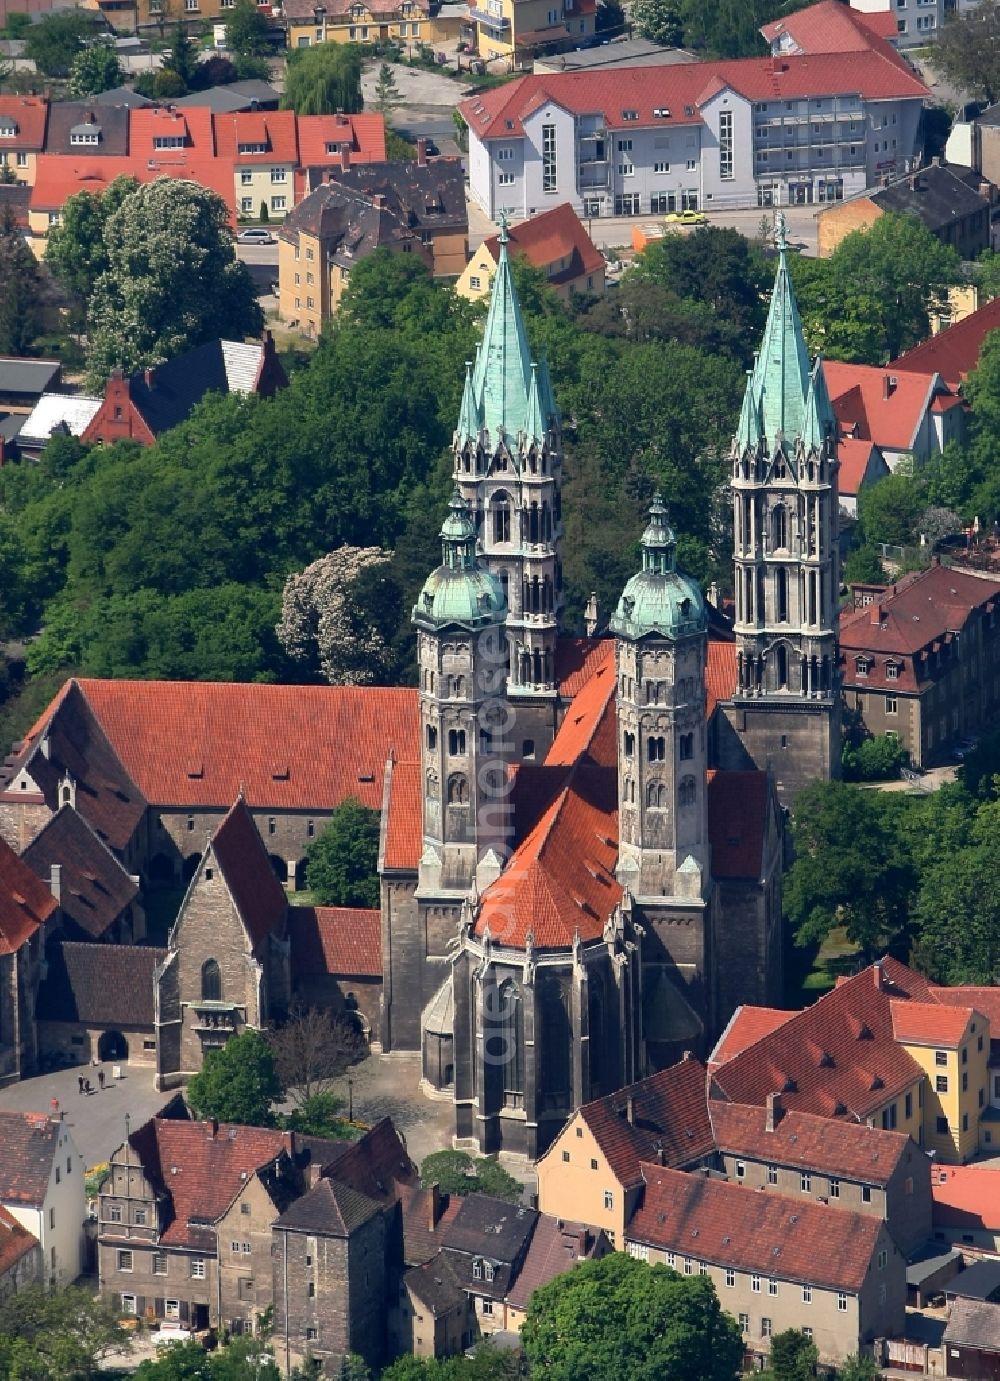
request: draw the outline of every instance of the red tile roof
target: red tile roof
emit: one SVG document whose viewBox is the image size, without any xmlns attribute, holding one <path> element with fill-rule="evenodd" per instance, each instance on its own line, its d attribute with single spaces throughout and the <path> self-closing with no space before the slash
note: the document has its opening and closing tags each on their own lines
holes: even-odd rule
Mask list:
<svg viewBox="0 0 1000 1381">
<path fill-rule="evenodd" d="M 458 107 L 473 133 L 481 140 L 523 135 L 523 120 L 549 102 L 575 114 L 601 113 L 610 129 L 663 125 L 664 117 L 653 116 L 654 109 L 670 109 L 670 127 L 701 122 L 700 104 L 727 87 L 753 101 L 793 99 L 848 92 L 870 99 L 909 98 L 923 100 L 929 93 L 905 62 L 874 35 L 868 50 L 832 54 L 701 62 L 665 67 L 534 75 L 464 100 Z M 636 111 L 638 119 L 625 119 L 624 111 Z"/>
<path fill-rule="evenodd" d="M 925 372 L 937 372 L 951 388 L 957 389 L 970 372 L 976 368 L 984 341 L 989 333 L 1000 328 L 1000 298 L 995 298 L 977 310 L 938 334 L 933 336 L 894 361 L 890 367 Z"/>
<path fill-rule="evenodd" d="M 61 868 L 59 904 L 64 915 L 92 939 L 99 939 L 135 899 L 139 891 L 138 884 L 95 833 L 83 816 L 69 805 L 61 807 L 23 852 L 22 858 L 45 886 L 50 886 L 53 865 Z"/>
<path fill-rule="evenodd" d="M 389 773 L 383 820 L 380 867 L 391 870 L 416 871 L 422 850 L 422 777 L 420 764 L 416 762 L 396 762 Z"/>
<path fill-rule="evenodd" d="M 262 111 L 218 114 L 213 118 L 218 155 L 234 164 L 244 165 L 282 163 L 297 165 L 299 161 L 297 119 L 294 111 Z M 243 145 L 265 145 L 264 151 L 259 153 L 240 152 Z"/>
<path fill-rule="evenodd" d="M 626 1230 L 626 1239 L 681 1253 L 690 1258 L 784 1280 L 855 1293 L 863 1286 L 883 1225 L 880 1219 L 803 1199 L 756 1191 L 737 1185 L 653 1165 L 643 1166 L 646 1185 L 643 1201 Z"/>
<path fill-rule="evenodd" d="M 609 655 L 613 657 L 614 643 L 607 639 L 574 638 L 562 637 L 557 640 L 555 669 L 561 697 L 571 700 L 588 681 L 595 670 Z"/>
<path fill-rule="evenodd" d="M 129 127 L 129 140 L 128 147 L 130 158 L 136 161 L 152 160 L 160 165 L 160 170 L 175 159 L 195 156 L 210 159 L 217 154 L 212 111 L 206 106 L 175 107 L 151 106 L 131 108 L 128 115 Z M 184 138 L 185 144 L 180 148 L 157 148 L 156 139 Z"/>
<path fill-rule="evenodd" d="M 288 909 L 286 894 L 273 869 L 263 841 L 243 798 L 239 797 L 216 830 L 210 842 L 209 851 L 214 855 L 255 952 L 268 936 L 282 924 Z M 198 886 L 199 872 L 191 885 Z"/>
<path fill-rule="evenodd" d="M 0 1279 L 10 1271 L 29 1253 L 39 1248 L 38 1239 L 24 1227 L 20 1223 L 6 1208 L 0 1206 Z"/>
<path fill-rule="evenodd" d="M 890 1001 L 901 997 L 926 1002 L 930 994 L 929 982 L 894 959 L 886 958 L 844 981 L 804 1011 L 792 1015 L 772 1032 L 715 1069 L 712 1078 L 714 1093 L 737 1103 L 765 1104 L 769 1093 L 780 1092 L 786 1108 L 832 1117 L 864 1118 L 921 1078 L 921 1068 L 894 1038 Z"/>
<path fill-rule="evenodd" d="M 44 1114 L 1 1110 L 0 1115 L 0 1145 L 4 1149 L 0 1161 L 0 1203 L 42 1206 L 46 1196 L 62 1124 Z"/>
<path fill-rule="evenodd" d="M 885 16 L 889 23 L 882 22 L 879 14 L 858 12 L 841 0 L 822 0 L 817 4 L 762 26 L 761 34 L 771 44 L 785 32 L 802 52 L 825 54 L 865 51 L 873 48 L 882 52 L 880 41 L 897 35 L 895 15 L 887 11 Z"/>
<path fill-rule="evenodd" d="M 438 1207 L 432 1226 L 432 1212 L 433 1190 L 420 1188 L 416 1183 L 404 1183 L 399 1186 L 399 1199 L 402 1209 L 404 1244 L 404 1260 L 407 1265 L 418 1265 L 430 1260 L 439 1250 L 444 1230 L 453 1222 L 461 1203 L 460 1197 L 456 1195 L 438 1194 Z"/>
<path fill-rule="evenodd" d="M 0 95 L 0 122 L 5 117 L 12 119 L 16 126 L 15 136 L 11 141 L 4 140 L 4 148 L 25 151 L 40 151 L 44 146 L 49 103 L 47 98 L 27 95 Z"/>
<path fill-rule="evenodd" d="M 100 196 L 118 176 L 132 177 L 145 184 L 163 176 L 193 181 L 217 193 L 226 205 L 231 221 L 235 225 L 235 208 L 232 166 L 198 150 L 175 149 L 158 152 L 149 158 L 95 156 L 87 158 L 73 155 L 43 154 L 38 157 L 30 205 L 32 211 L 58 211 L 70 196 L 85 191 Z"/>
<path fill-rule="evenodd" d="M 585 754 L 605 765 L 617 764 L 614 693 L 616 688 L 614 646 L 610 640 L 598 644 L 602 655 L 589 658 L 587 664 L 589 675 L 568 708 L 545 760 L 545 767 L 571 767 Z M 599 734 L 602 741 L 596 744 Z"/>
<path fill-rule="evenodd" d="M 708 776 L 708 822 L 711 847 L 711 867 L 713 876 L 720 879 L 760 879 L 765 865 L 764 850 L 767 838 L 768 811 L 771 804 L 771 789 L 767 775 L 764 771 L 749 770 L 745 771 L 709 771 Z"/>
<path fill-rule="evenodd" d="M 712 1100 L 708 1105 L 718 1150 L 734 1155 L 872 1184 L 885 1185 L 914 1146 L 908 1134 L 900 1131 L 883 1131 L 860 1124 L 794 1111 L 785 1112 L 770 1133 L 766 1128 L 767 1112 L 765 1107 Z"/>
<path fill-rule="evenodd" d="M 293 978 L 309 978 L 323 975 L 382 978 L 381 912 L 377 910 L 327 907 L 293 907 L 290 914 L 291 959 Z"/>
<path fill-rule="evenodd" d="M 414 762 L 419 759 L 419 722 L 416 690 L 363 687 L 317 687 L 232 683 L 84 680 L 74 682 L 131 777 L 151 805 L 225 808 L 242 792 L 250 808 L 316 809 L 318 800 L 331 811 L 350 795 L 376 810 L 381 808 L 385 762 L 392 751 Z"/>
<path fill-rule="evenodd" d="M 662 1154 L 667 1165 L 682 1167 L 696 1163 L 715 1149 L 706 1096 L 706 1068 L 698 1059 L 688 1058 L 612 1094 L 582 1105 L 577 1113 L 590 1129 L 617 1180 L 626 1187 L 641 1183 L 641 1162 Z M 545 1154 L 555 1154 L 559 1141 Z M 631 1099 L 632 1119 L 628 1113 Z"/>
<path fill-rule="evenodd" d="M 0 955 L 13 954 L 35 935 L 41 925 L 55 912 L 57 904 L 49 889 L 36 875 L 28 864 L 15 853 L 5 841 L 0 840 Z"/>
<path fill-rule="evenodd" d="M 875 367 L 824 360 L 823 370 L 835 415 L 842 433 L 874 443 L 884 450 L 908 450 L 914 445 L 917 432 L 932 402 L 946 387 L 936 373 Z M 944 400 L 951 406 L 963 406 L 959 398 L 948 395 Z"/>
<path fill-rule="evenodd" d="M 838 482 L 838 490 L 841 495 L 856 496 L 861 488 L 873 455 L 880 456 L 879 448 L 869 439 L 846 437 L 839 441 L 837 454 L 839 459 Z"/>
<path fill-rule="evenodd" d="M 352 163 L 372 163 L 386 161 L 385 120 L 381 114 L 366 114 L 298 116 L 298 134 L 299 160 L 302 167 L 321 167 L 331 163 L 337 157 L 327 151 L 327 143 L 350 144 Z"/>
<path fill-rule="evenodd" d="M 733 1059 L 736 1055 L 769 1035 L 791 1017 L 794 1013 L 777 1009 L 744 1005 L 737 1008 L 719 1039 L 709 1059 L 709 1070 L 714 1073 L 715 1069 Z"/>
<path fill-rule="evenodd" d="M 933 1166 L 931 1172 L 932 1211 L 934 1228 L 949 1228 L 995 1232 L 1000 1230 L 1000 1171 L 989 1166 Z"/>
<path fill-rule="evenodd" d="M 996 601 L 1000 596 L 1000 583 L 941 565 L 932 565 L 925 570 L 903 577 L 874 604 L 841 614 L 840 642 L 846 663 L 845 679 L 850 685 L 856 681 L 853 657 L 845 654 L 868 651 L 877 658 L 885 654 L 912 655 L 936 641 L 961 631 L 973 610 Z M 871 684 L 871 673 L 858 684 Z"/>
<path fill-rule="evenodd" d="M 734 642 L 710 640 L 707 646 L 706 679 L 707 698 L 706 703 L 706 720 L 711 720 L 719 701 L 731 699 L 736 689 L 737 677 L 736 646 Z"/>
<path fill-rule="evenodd" d="M 971 1023 L 978 1016 L 971 1007 L 944 1006 L 936 1001 L 916 1002 L 905 1001 L 890 1001 L 893 1031 L 896 1040 L 907 1045 L 923 1045 L 955 1048 L 962 1042 Z M 983 1018 L 979 1015 L 978 1026 L 985 1026 Z"/>
<path fill-rule="evenodd" d="M 569 259 L 568 265 L 560 269 L 553 281 L 570 282 L 604 268 L 604 257 L 594 244 L 570 203 L 563 203 L 509 229 L 510 256 L 523 255 L 532 266 L 548 273 L 557 261 Z M 490 236 L 484 244 L 495 263 L 499 261 L 500 247 L 498 236 Z"/>
<path fill-rule="evenodd" d="M 962 985 L 953 988 L 933 987 L 930 994 L 933 1001 L 944 1005 L 962 1007 L 973 1007 L 990 1021 L 991 1034 L 994 1039 L 1000 1038 L 1000 986 Z"/>
<path fill-rule="evenodd" d="M 610 1249 L 605 1237 L 580 1223 L 563 1221 L 543 1212 L 539 1217 L 523 1263 L 513 1286 L 507 1296 L 507 1304 L 520 1311 L 526 1310 L 535 1291 L 560 1275 L 570 1270 L 580 1261 L 592 1258 L 599 1243 L 606 1249 Z"/>
</svg>

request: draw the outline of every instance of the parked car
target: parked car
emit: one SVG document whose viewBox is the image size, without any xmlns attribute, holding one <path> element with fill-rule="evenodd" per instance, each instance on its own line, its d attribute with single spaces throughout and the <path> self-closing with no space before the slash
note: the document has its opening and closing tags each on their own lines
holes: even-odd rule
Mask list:
<svg viewBox="0 0 1000 1381">
<path fill-rule="evenodd" d="M 427 157 L 434 157 L 440 155 L 440 149 L 434 140 L 430 138 L 425 138 L 424 142 L 425 148 L 425 153 Z"/>
<path fill-rule="evenodd" d="M 275 238 L 269 230 L 262 228 L 249 228 L 238 232 L 236 238 L 238 243 L 247 244 L 275 244 Z"/>
<path fill-rule="evenodd" d="M 702 212 L 691 210 L 683 210 L 668 213 L 664 217 L 665 223 L 687 225 L 701 225 L 707 223 L 707 218 Z"/>
</svg>

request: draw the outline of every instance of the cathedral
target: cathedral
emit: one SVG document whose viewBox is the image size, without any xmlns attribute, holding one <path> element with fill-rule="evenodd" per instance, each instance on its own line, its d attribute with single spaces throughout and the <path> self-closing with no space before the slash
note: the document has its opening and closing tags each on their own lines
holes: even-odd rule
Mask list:
<svg viewBox="0 0 1000 1381">
<path fill-rule="evenodd" d="M 779 226 L 778 265 L 764 339 L 748 382 L 732 450 L 736 598 L 733 630 L 708 608 L 697 582 L 678 567 L 667 507 L 655 497 L 641 541 L 642 566 L 626 584 L 606 632 L 585 645 L 559 636 L 562 444 L 560 419 L 545 361 L 533 359 L 508 260 L 505 230 L 483 340 L 467 374 L 454 445 L 454 492 L 442 533 L 442 563 L 426 580 L 412 614 L 418 635 L 421 762 L 410 774 L 387 767 L 381 856 L 384 983 L 381 1038 L 385 1051 L 420 1048 L 425 1090 L 454 1102 L 457 1145 L 536 1157 L 546 1149 L 571 1109 L 710 1044 L 738 1004 L 778 1005 L 782 998 L 781 878 L 785 805 L 806 781 L 832 776 L 839 748 L 837 665 L 836 430 L 820 369 L 809 362 Z M 418 810 L 421 835 L 416 873 L 392 866 Z M 571 647 L 577 654 L 574 675 L 563 676 L 560 661 Z"/>
</svg>

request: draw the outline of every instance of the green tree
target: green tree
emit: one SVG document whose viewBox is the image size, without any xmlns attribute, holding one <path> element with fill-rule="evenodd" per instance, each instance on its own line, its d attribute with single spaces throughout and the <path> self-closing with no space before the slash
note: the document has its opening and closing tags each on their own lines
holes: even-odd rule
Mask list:
<svg viewBox="0 0 1000 1381">
<path fill-rule="evenodd" d="M 834 927 L 844 926 L 848 938 L 871 956 L 900 941 L 908 925 L 910 900 L 918 880 L 900 820 L 911 805 L 906 798 L 865 790 L 842 783 L 815 783 L 798 796 L 792 822 L 794 862 L 786 877 L 784 893 L 785 911 L 793 926 L 797 945 L 821 942 Z M 856 847 L 860 837 L 867 841 L 863 851 Z"/>
<path fill-rule="evenodd" d="M 216 337 L 239 339 L 261 332 L 263 319 L 249 272 L 235 257 L 225 204 L 218 195 L 193 182 L 162 178 L 133 190 L 105 223 L 106 271 L 98 278 L 88 305 L 88 370 L 93 386 L 101 386 L 115 366 L 127 372 L 170 358 Z"/>
<path fill-rule="evenodd" d="M 71 196 L 64 205 L 60 223 L 50 230 L 46 243 L 45 261 L 48 268 L 64 288 L 85 306 L 99 277 L 108 267 L 105 233 L 107 221 L 129 194 L 138 188 L 139 184 L 134 178 L 117 177 L 102 194 L 83 192 Z"/>
<path fill-rule="evenodd" d="M 882 1374 L 875 1362 L 869 1355 L 852 1354 L 845 1359 L 836 1372 L 837 1381 L 878 1381 Z"/>
<path fill-rule="evenodd" d="M 848 781 L 880 781 L 898 779 L 901 768 L 907 764 L 909 754 L 897 737 L 883 733 L 863 740 L 856 747 L 845 743 L 842 754 L 843 778 Z"/>
<path fill-rule="evenodd" d="M 319 905 L 377 908 L 379 904 L 379 885 L 377 868 L 380 821 L 378 812 L 362 805 L 355 797 L 348 797 L 335 810 L 325 828 L 310 845 L 306 853 L 306 874 L 309 888 Z"/>
<path fill-rule="evenodd" d="M 775 1381 L 810 1381 L 815 1376 L 818 1359 L 818 1350 L 810 1338 L 801 1330 L 789 1329 L 773 1336 L 771 1343 L 770 1372 Z"/>
<path fill-rule="evenodd" d="M 396 83 L 395 77 L 391 63 L 383 62 L 379 69 L 375 91 L 375 107 L 387 122 L 390 119 L 393 111 L 404 102 Z"/>
<path fill-rule="evenodd" d="M 12 40 L 23 40 L 26 36 L 31 27 L 31 18 L 29 13 L 17 11 L 8 11 L 5 27 L 2 32 L 5 38 Z"/>
<path fill-rule="evenodd" d="M 706 1275 L 686 1278 L 661 1265 L 650 1266 L 618 1251 L 598 1261 L 583 1262 L 538 1290 L 533 1294 L 522 1331 L 522 1344 L 532 1372 L 555 1381 L 666 1381 L 735 1381 L 741 1370 L 743 1343 L 736 1321 L 722 1311 L 711 1280 Z"/>
<path fill-rule="evenodd" d="M 295 110 L 298 115 L 334 114 L 338 109 L 350 113 L 359 112 L 363 106 L 361 90 L 361 57 L 355 45 L 330 43 L 293 51 L 289 54 L 285 89 L 281 103 L 283 108 Z"/>
<path fill-rule="evenodd" d="M 163 58 L 163 70 L 174 73 L 184 84 L 186 90 L 190 89 L 194 81 L 198 63 L 198 54 L 196 45 L 189 35 L 182 21 L 178 20 L 174 28 L 170 42 Z"/>
<path fill-rule="evenodd" d="M 14 1381 L 47 1381 L 50 1377 L 64 1381 L 89 1381 L 98 1374 L 99 1360 L 112 1350 L 128 1350 L 129 1340 L 119 1327 L 117 1315 L 108 1302 L 94 1298 L 93 1292 L 75 1287 L 48 1290 L 42 1285 L 32 1285 L 0 1301 L 0 1374 Z"/>
<path fill-rule="evenodd" d="M 421 1166 L 421 1183 L 425 1189 L 436 1183 L 443 1193 L 463 1197 L 473 1192 L 480 1192 L 515 1203 L 521 1202 L 525 1186 L 512 1176 L 492 1157 L 473 1157 L 458 1150 L 445 1150 L 427 1155 Z"/>
<path fill-rule="evenodd" d="M 37 333 L 39 322 L 37 304 L 40 285 L 40 278 L 35 258 L 17 227 L 10 209 L 6 207 L 0 221 L 0 281 L 3 285 L 3 291 L 0 295 L 0 355 L 23 355 L 29 350 Z"/>
<path fill-rule="evenodd" d="M 51 12 L 29 27 L 24 37 L 26 56 L 34 61 L 39 72 L 51 77 L 65 77 L 69 75 L 74 59 L 84 48 L 84 40 L 93 30 L 93 18 L 80 9 Z"/>
<path fill-rule="evenodd" d="M 274 1125 L 273 1103 L 283 1097 L 270 1046 L 265 1036 L 253 1029 L 246 1029 L 238 1035 L 231 1037 L 223 1048 L 206 1052 L 201 1070 L 190 1081 L 187 1091 L 187 1100 L 199 1118 L 263 1127 Z"/>
<path fill-rule="evenodd" d="M 952 12 L 947 18 L 934 43 L 932 60 L 934 69 L 942 74 L 967 96 L 992 104 L 1000 98 L 1000 4 L 995 0 L 982 0 L 974 9 L 962 13 Z"/>
<path fill-rule="evenodd" d="M 126 76 L 113 45 L 108 41 L 100 40 L 94 42 L 75 55 L 72 62 L 70 72 L 69 91 L 72 96 L 82 97 L 110 90 L 122 84 Z"/>
<path fill-rule="evenodd" d="M 229 14 L 225 27 L 225 40 L 227 49 L 239 57 L 258 57 L 269 51 L 267 19 L 253 0 L 240 0 Z"/>
<path fill-rule="evenodd" d="M 683 27 L 679 5 L 673 0 L 634 0 L 632 8 L 632 20 L 639 35 L 648 40 L 668 46 L 675 47 L 683 40 Z"/>
<path fill-rule="evenodd" d="M 842 573 L 844 582 L 848 585 L 857 583 L 866 584 L 886 584 L 886 578 L 879 549 L 875 545 L 861 544 L 850 551 L 844 563 Z"/>
<path fill-rule="evenodd" d="M 858 516 L 865 544 L 871 546 L 883 543 L 904 546 L 911 544 L 918 537 L 917 526 L 919 517 L 925 506 L 922 488 L 914 478 L 905 474 L 897 473 L 886 476 L 875 484 L 863 487 L 858 494 Z"/>
</svg>

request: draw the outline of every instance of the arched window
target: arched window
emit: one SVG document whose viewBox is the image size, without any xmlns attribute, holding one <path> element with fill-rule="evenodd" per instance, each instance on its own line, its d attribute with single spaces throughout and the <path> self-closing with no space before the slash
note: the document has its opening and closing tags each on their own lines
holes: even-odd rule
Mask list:
<svg viewBox="0 0 1000 1381">
<path fill-rule="evenodd" d="M 787 650 L 784 644 L 779 644 L 776 650 L 776 674 L 777 688 L 782 689 L 787 688 L 788 677 L 787 664 Z"/>
<path fill-rule="evenodd" d="M 783 623 L 788 621 L 788 577 L 787 572 L 783 567 L 779 567 L 776 574 L 776 611 L 777 621 Z"/>
<path fill-rule="evenodd" d="M 72 804 L 72 787 L 68 784 L 64 784 L 61 789 L 61 800 L 63 804 Z"/>
<path fill-rule="evenodd" d="M 469 788 L 466 776 L 458 774 L 449 778 L 448 785 L 448 805 L 467 805 L 469 801 Z"/>
<path fill-rule="evenodd" d="M 221 1001 L 222 997 L 221 971 L 217 962 L 213 959 L 207 959 L 201 968 L 201 996 L 203 1001 Z"/>
<path fill-rule="evenodd" d="M 496 492 L 491 504 L 492 516 L 492 534 L 494 543 L 505 543 L 511 541 L 511 505 L 509 495 L 503 490 Z"/>
<path fill-rule="evenodd" d="M 507 1107 L 520 1108 L 524 1107 L 524 1051 L 523 1006 L 520 992 L 514 980 L 508 980 L 500 987 L 498 1005 L 500 1049 L 495 1052 L 502 1062 L 503 1104 Z"/>
<path fill-rule="evenodd" d="M 649 762 L 664 761 L 666 756 L 665 751 L 665 739 L 662 735 L 648 738 L 647 754 Z"/>
<path fill-rule="evenodd" d="M 635 737 L 633 733 L 626 731 L 623 735 L 623 752 L 625 757 L 630 758 L 634 757 L 635 745 Z"/>
<path fill-rule="evenodd" d="M 426 737 L 427 747 L 430 751 L 436 748 L 437 740 L 437 728 L 431 725 L 426 725 Z"/>
<path fill-rule="evenodd" d="M 696 795 L 696 785 L 694 777 L 689 776 L 684 778 L 680 784 L 679 793 L 679 799 L 681 807 L 687 807 L 694 804 Z"/>
<path fill-rule="evenodd" d="M 778 505 L 772 512 L 772 548 L 777 549 L 787 548 L 787 511 L 784 505 Z"/>
<path fill-rule="evenodd" d="M 562 982 L 548 977 L 538 984 L 538 1004 L 541 1032 L 541 1049 L 540 1070 L 542 1089 L 547 1107 L 560 1107 L 568 1103 L 571 1087 L 571 1052 L 573 1035 L 566 994 Z"/>
<path fill-rule="evenodd" d="M 693 756 L 693 734 L 689 733 L 680 736 L 679 741 L 679 757 L 681 761 L 690 760 Z"/>
<path fill-rule="evenodd" d="M 463 755 L 466 751 L 466 734 L 464 730 L 457 730 L 453 729 L 449 731 L 448 740 L 449 755 Z"/>
</svg>

